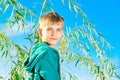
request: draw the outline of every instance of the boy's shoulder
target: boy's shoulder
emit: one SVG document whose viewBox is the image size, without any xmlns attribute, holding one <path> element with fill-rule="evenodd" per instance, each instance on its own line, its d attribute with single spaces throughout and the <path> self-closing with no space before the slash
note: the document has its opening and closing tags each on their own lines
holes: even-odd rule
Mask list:
<svg viewBox="0 0 120 80">
<path fill-rule="evenodd" d="M 43 51 L 45 51 L 45 52 L 49 50 L 49 46 L 46 44 L 42 42 L 38 42 L 40 43 L 35 44 L 32 49 L 31 55 L 35 54 L 36 52 L 39 53 Z"/>
</svg>

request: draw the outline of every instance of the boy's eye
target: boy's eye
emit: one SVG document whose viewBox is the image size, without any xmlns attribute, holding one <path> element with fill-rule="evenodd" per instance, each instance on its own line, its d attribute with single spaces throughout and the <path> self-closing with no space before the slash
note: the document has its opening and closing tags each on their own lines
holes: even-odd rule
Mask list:
<svg viewBox="0 0 120 80">
<path fill-rule="evenodd" d="M 49 31 L 53 29 L 49 28 L 46 30 Z"/>
<path fill-rule="evenodd" d="M 57 29 L 57 31 L 61 31 L 63 29 Z"/>
</svg>

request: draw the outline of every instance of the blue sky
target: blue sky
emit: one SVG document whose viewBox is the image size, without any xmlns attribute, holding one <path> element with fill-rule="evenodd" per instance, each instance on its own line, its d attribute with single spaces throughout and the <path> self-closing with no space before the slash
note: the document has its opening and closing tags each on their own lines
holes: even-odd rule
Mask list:
<svg viewBox="0 0 120 80">
<path fill-rule="evenodd" d="M 111 51 L 110 56 L 112 58 L 113 62 L 115 62 L 118 66 L 120 69 L 120 48 L 119 50 L 120 46 L 120 15 L 120 1 L 118 0 L 98 0 L 100 1 L 93 0 L 95 1 L 87 0 L 76 0 L 80 5 L 81 7 L 88 17 L 93 23 L 98 32 L 101 32 L 102 34 L 108 42 L 110 42 L 111 45 L 114 46 L 114 49 Z M 58 0 L 54 0 L 54 2 L 52 2 L 57 4 L 53 4 L 54 8 L 55 12 L 56 11 L 65 18 L 65 26 L 71 27 L 71 28 L 75 26 L 77 24 L 77 25 L 81 25 L 82 21 L 81 20 L 81 16 L 78 16 L 76 19 L 75 15 L 74 17 L 75 13 L 74 11 L 69 12 L 68 8 L 66 4 L 67 4 L 66 2 L 64 6 L 61 6 L 62 3 L 61 0 L 57 1 Z M 11 31 L 9 34 L 9 37 L 17 43 L 20 44 L 26 44 L 27 46 L 28 42 L 27 41 L 23 41 L 23 40 L 25 36 L 23 32 L 18 32 L 15 36 L 16 32 L 12 33 Z M 31 8 L 33 6 L 32 2 L 33 1 L 36 2 L 40 0 L 31 0 L 31 1 L 27 0 L 18 0 L 25 6 Z M 7 19 L 7 18 L 10 14 L 11 10 L 8 10 L 7 13 L 3 14 L 4 16 L 1 17 L 0 22 L 3 20 Z M 92 80 L 92 79 L 84 77 L 86 76 L 84 74 L 81 78 L 81 80 Z M 37 5 L 35 9 L 39 10 L 40 8 L 38 7 L 41 7 Z M 5 73 L 2 73 L 3 72 L 8 72 L 4 70 L 1 72 L 0 71 L 0 75 Z M 83 74 L 77 71 L 75 74 L 79 73 L 81 75 Z M 84 73 L 89 76 L 91 76 L 85 72 L 87 71 L 82 72 Z M 39 18 L 39 11 L 37 14 Z M 76 22 L 76 21 L 80 23 L 74 23 Z M 2 64 L 1 62 L 0 60 L 0 64 Z M 27 2 L 29 1 L 29 3 Z M 30 24 L 32 24 L 31 22 Z M 73 68 L 72 70 L 74 70 Z M 29 30 L 28 31 L 29 33 Z"/>
<path fill-rule="evenodd" d="M 80 2 L 83 9 L 89 18 L 95 25 L 95 27 L 97 30 L 98 31 L 102 33 L 106 40 L 108 40 L 114 48 L 111 53 L 112 56 L 120 62 L 120 56 L 119 52 L 120 54 L 120 48 L 119 50 L 120 46 L 120 33 L 119 28 L 120 30 L 120 23 L 119 25 L 120 19 L 119 21 L 120 17 L 120 4 L 119 6 L 120 1 L 118 0 L 108 0 L 92 1 L 83 0 Z"/>
</svg>

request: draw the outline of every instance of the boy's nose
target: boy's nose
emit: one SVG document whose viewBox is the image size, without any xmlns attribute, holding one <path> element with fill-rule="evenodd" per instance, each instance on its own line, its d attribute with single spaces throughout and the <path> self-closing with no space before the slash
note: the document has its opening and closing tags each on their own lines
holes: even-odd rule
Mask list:
<svg viewBox="0 0 120 80">
<path fill-rule="evenodd" d="M 52 31 L 51 37 L 52 36 L 56 36 L 57 35 L 56 31 Z"/>
</svg>

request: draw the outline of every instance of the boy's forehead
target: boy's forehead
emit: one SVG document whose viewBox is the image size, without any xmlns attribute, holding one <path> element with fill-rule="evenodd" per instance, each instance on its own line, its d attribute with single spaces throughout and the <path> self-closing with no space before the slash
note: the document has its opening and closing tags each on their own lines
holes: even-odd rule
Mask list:
<svg viewBox="0 0 120 80">
<path fill-rule="evenodd" d="M 54 22 L 50 21 L 46 24 L 49 25 L 63 25 L 64 23 L 60 21 L 58 22 Z"/>
<path fill-rule="evenodd" d="M 63 26 L 63 24 L 61 23 L 56 23 L 52 24 L 48 24 L 47 27 L 54 28 L 62 28 Z"/>
</svg>

